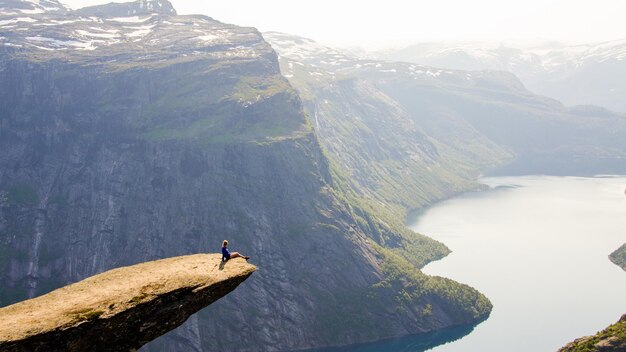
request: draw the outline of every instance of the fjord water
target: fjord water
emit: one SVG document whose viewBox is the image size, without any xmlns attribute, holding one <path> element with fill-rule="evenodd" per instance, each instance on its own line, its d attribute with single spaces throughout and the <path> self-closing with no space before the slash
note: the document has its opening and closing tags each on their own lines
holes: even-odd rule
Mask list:
<svg viewBox="0 0 626 352">
<path fill-rule="evenodd" d="M 576 338 L 594 333 L 617 321 L 626 310 L 626 272 L 609 261 L 608 255 L 626 241 L 626 177 L 597 177 L 593 178 L 537 176 L 485 178 L 480 181 L 489 186 L 490 190 L 469 193 L 437 204 L 415 217 L 409 224 L 411 228 L 443 242 L 453 251 L 447 258 L 429 264 L 423 269 L 426 273 L 450 278 L 477 288 L 492 301 L 494 308 L 489 318 L 477 326 L 444 330 L 434 334 L 416 335 L 388 341 L 318 351 L 349 352 L 474 352 L 479 351 L 540 352 L 554 351 Z"/>
<path fill-rule="evenodd" d="M 410 227 L 445 243 L 453 252 L 442 260 L 428 264 L 424 269 L 427 274 L 443 276 L 471 285 L 489 297 L 494 306 L 491 316 L 471 333 L 459 340 L 436 347 L 433 351 L 441 352 L 464 351 L 554 351 L 575 338 L 594 333 L 615 322 L 626 310 L 626 273 L 608 260 L 607 255 L 626 241 L 626 177 L 599 177 L 591 178 L 569 177 L 526 176 L 517 177 L 486 178 L 481 181 L 490 186 L 492 190 L 467 194 L 441 203 L 425 211 Z"/>
</svg>

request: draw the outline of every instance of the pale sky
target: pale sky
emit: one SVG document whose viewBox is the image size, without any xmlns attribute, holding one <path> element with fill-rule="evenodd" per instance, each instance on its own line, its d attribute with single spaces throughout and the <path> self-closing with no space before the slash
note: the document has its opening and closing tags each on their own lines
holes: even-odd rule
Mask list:
<svg viewBox="0 0 626 352">
<path fill-rule="evenodd" d="M 308 37 L 325 44 L 340 46 L 359 46 L 372 49 L 429 41 L 465 41 L 504 42 L 526 44 L 534 42 L 557 41 L 573 44 L 622 39 L 626 38 L 626 0 L 432 0 L 428 1 L 394 0 L 377 1 L 329 0 L 304 1 L 292 0 L 171 0 L 179 14 L 204 14 L 223 22 L 255 27 L 262 31 L 278 31 Z M 60 0 L 73 8 L 111 2 L 106 0 Z"/>
</svg>

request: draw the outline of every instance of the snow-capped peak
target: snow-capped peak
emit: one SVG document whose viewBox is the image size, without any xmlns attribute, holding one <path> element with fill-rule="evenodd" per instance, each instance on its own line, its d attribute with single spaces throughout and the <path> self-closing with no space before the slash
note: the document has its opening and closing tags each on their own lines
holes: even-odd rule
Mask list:
<svg viewBox="0 0 626 352">
<path fill-rule="evenodd" d="M 25 15 L 44 14 L 42 13 L 50 12 L 67 11 L 67 8 L 57 0 L 6 0 L 0 2 L 0 16 L 8 16 L 20 14 Z"/>
<path fill-rule="evenodd" d="M 255 29 L 238 27 L 216 21 L 208 17 L 198 15 L 178 16 L 168 0 L 139 0 L 127 3 L 113 3 L 74 10 L 54 11 L 31 13 L 13 10 L 13 7 L 28 11 L 51 6 L 57 0 L 0 0 L 0 7 L 11 1 L 11 8 L 0 8 L 0 51 L 9 50 L 25 54 L 46 52 L 47 57 L 66 57 L 70 55 L 87 60 L 108 55 L 112 61 L 117 61 L 119 55 L 135 57 L 135 53 L 139 51 L 141 60 L 188 60 L 207 57 L 215 58 L 222 57 L 247 59 L 267 54 L 272 49 L 262 39 Z M 174 52 L 170 51 L 173 46 L 179 48 Z"/>
<path fill-rule="evenodd" d="M 76 12 L 82 15 L 87 16 L 112 17 L 137 16 L 154 14 L 167 15 L 176 15 L 176 11 L 172 5 L 168 0 L 137 0 L 133 2 L 121 3 L 111 3 L 78 9 Z"/>
<path fill-rule="evenodd" d="M 357 59 L 337 49 L 322 45 L 311 39 L 289 34 L 277 32 L 264 32 L 262 36 L 269 42 L 279 55 L 290 59 L 315 65 L 319 61 L 323 64 L 337 65 L 342 62 Z"/>
</svg>

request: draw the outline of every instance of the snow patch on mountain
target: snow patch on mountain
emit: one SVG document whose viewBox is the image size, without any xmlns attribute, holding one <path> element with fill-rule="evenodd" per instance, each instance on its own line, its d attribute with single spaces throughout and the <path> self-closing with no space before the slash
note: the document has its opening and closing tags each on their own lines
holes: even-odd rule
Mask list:
<svg viewBox="0 0 626 352">
<path fill-rule="evenodd" d="M 5 15 L 26 14 L 30 15 L 35 14 L 41 14 L 49 12 L 58 12 L 67 11 L 67 8 L 59 2 L 55 0 L 4 0 L 0 5 L 2 6 L 0 9 L 0 15 Z"/>
<path fill-rule="evenodd" d="M 369 77 L 375 80 L 404 79 L 432 84 L 439 84 L 456 85 L 462 87 L 471 87 L 482 84 L 485 79 L 494 82 L 500 82 L 509 89 L 524 90 L 523 86 L 516 77 L 510 74 L 499 72 L 485 71 L 471 72 L 463 70 L 440 69 L 429 66 L 412 63 L 371 59 L 365 58 L 319 44 L 312 40 L 283 33 L 269 32 L 262 35 L 270 43 L 279 56 L 282 74 L 287 78 L 304 77 L 309 81 L 314 81 L 323 84 L 332 84 L 336 81 L 356 77 Z"/>
<path fill-rule="evenodd" d="M 111 55 L 128 53 L 134 48 L 141 51 L 155 49 L 159 53 L 147 55 L 161 55 L 173 58 L 183 56 L 202 56 L 229 58 L 248 58 L 257 57 L 270 49 L 254 29 L 239 27 L 222 23 L 205 16 L 176 16 L 171 4 L 165 0 L 140 0 L 129 3 L 114 3 L 84 8 L 74 11 L 68 10 L 55 0 L 6 0 L 0 12 L 0 37 L 2 37 L 2 47 L 21 48 L 28 50 L 60 51 L 77 53 L 98 50 L 112 50 Z M 158 47 L 181 46 L 187 50 L 174 55 Z M 25 17 L 24 10 L 34 13 Z M 254 46 L 262 46 L 264 50 L 257 50 Z M 248 43 L 242 47 L 241 43 Z"/>
<path fill-rule="evenodd" d="M 153 18 L 157 14 L 152 14 L 148 16 L 139 17 L 141 16 L 116 17 L 114 18 L 106 18 L 107 21 L 121 22 L 124 23 L 143 23 Z"/>
<path fill-rule="evenodd" d="M 382 60 L 411 62 L 431 66 L 463 70 L 491 70 L 506 71 L 517 75 L 531 91 L 560 100 L 567 105 L 597 105 L 617 111 L 626 112 L 626 102 L 623 98 L 626 94 L 626 37 L 625 39 L 581 45 L 566 45 L 558 43 L 545 43 L 540 45 L 520 46 L 505 44 L 461 43 L 422 43 L 403 48 L 370 53 L 370 58 Z"/>
<path fill-rule="evenodd" d="M 86 41 L 66 40 L 61 40 L 52 38 L 44 37 L 36 36 L 38 37 L 26 37 L 26 40 L 40 44 L 45 44 L 45 49 L 52 49 L 56 48 L 61 49 L 67 49 L 68 47 L 72 47 L 81 50 L 93 50 L 96 48 L 91 41 L 87 42 Z M 40 46 L 34 45 L 40 48 Z"/>
</svg>

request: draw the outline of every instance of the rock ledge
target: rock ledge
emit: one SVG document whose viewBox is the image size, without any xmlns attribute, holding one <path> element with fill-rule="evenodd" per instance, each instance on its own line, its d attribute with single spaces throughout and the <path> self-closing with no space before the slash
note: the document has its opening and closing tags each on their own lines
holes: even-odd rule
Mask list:
<svg viewBox="0 0 626 352">
<path fill-rule="evenodd" d="M 232 291 L 255 271 L 256 267 L 239 258 L 228 261 L 225 265 L 221 265 L 221 256 L 217 254 L 198 254 L 159 260 L 111 270 L 53 291 L 45 295 L 9 306 L 0 309 L 0 351 L 83 351 L 90 350 L 109 351 L 134 350 L 182 324 L 189 316 Z"/>
</svg>

